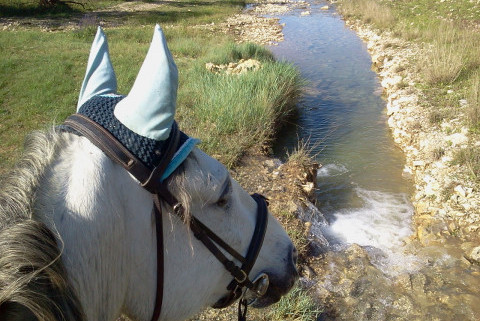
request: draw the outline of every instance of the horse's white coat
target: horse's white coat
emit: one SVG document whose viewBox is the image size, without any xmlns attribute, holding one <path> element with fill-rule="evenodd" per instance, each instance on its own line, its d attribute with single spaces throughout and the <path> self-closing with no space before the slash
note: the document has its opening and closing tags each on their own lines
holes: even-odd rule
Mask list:
<svg viewBox="0 0 480 321">
<path fill-rule="evenodd" d="M 156 238 L 151 195 L 145 190 L 122 168 L 111 161 L 97 148 L 84 138 L 69 134 L 63 134 L 67 142 L 46 174 L 36 196 L 36 213 L 44 213 L 39 218 L 60 234 L 64 247 L 62 257 L 70 278 L 89 321 L 115 320 L 122 312 L 135 319 L 149 321 L 153 312 L 156 287 Z M 182 320 L 213 304 L 226 293 L 226 287 L 232 278 L 211 253 L 189 233 L 186 227 L 176 216 L 167 214 L 167 207 L 164 212 L 165 283 L 161 320 Z M 222 164 L 195 148 L 185 163 L 186 188 L 191 198 L 191 212 L 234 248 L 245 254 L 255 227 L 256 202 L 232 179 L 231 191 L 226 198 L 227 203 L 221 206 L 217 204 L 226 179 L 231 179 Z M 288 257 L 293 248 L 290 240 L 278 222 L 270 215 L 266 237 L 258 259 L 250 275 L 254 277 L 266 269 L 278 277 L 292 278 L 288 271 Z"/>
</svg>

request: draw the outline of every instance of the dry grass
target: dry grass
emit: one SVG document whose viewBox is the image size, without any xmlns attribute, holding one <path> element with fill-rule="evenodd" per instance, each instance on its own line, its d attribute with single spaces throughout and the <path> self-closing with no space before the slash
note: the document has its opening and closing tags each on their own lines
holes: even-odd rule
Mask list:
<svg viewBox="0 0 480 321">
<path fill-rule="evenodd" d="M 311 143 L 310 138 L 302 139 L 297 138 L 297 145 L 291 152 L 287 152 L 288 163 L 293 163 L 305 168 L 309 168 L 314 160 L 322 150 L 317 147 L 323 143 L 323 139 L 313 144 Z"/>
<path fill-rule="evenodd" d="M 372 0 L 357 0 L 353 1 L 349 0 L 339 0 L 340 7 L 340 11 L 343 15 L 353 17 L 359 18 L 368 23 L 371 23 L 380 28 L 388 28 L 392 26 L 395 22 L 395 17 L 389 7 L 382 4 L 378 1 Z"/>
<path fill-rule="evenodd" d="M 457 164 L 464 167 L 468 169 L 469 174 L 470 174 L 472 179 L 478 183 L 480 183 L 480 147 L 468 147 L 458 151 L 455 155 L 454 159 L 452 162 L 453 164 Z"/>
<path fill-rule="evenodd" d="M 317 320 L 319 315 L 323 312 L 323 308 L 319 304 L 315 302 L 311 295 L 309 289 L 302 288 L 299 284 L 287 295 L 276 304 L 276 308 L 267 312 L 268 320 L 277 320 L 300 321 L 312 321 Z"/>
<path fill-rule="evenodd" d="M 480 72 L 476 71 L 470 80 L 470 89 L 469 87 L 467 102 L 468 100 L 468 116 L 471 126 L 478 130 L 480 123 Z"/>
<path fill-rule="evenodd" d="M 309 145 L 309 140 L 299 140 L 297 144 L 297 147 L 292 151 L 287 153 L 288 158 L 288 162 L 292 163 L 301 164 L 306 164 L 312 161 L 312 149 Z"/>
<path fill-rule="evenodd" d="M 423 55 L 414 62 L 421 78 L 426 86 L 422 87 L 430 106 L 435 106 L 437 110 L 431 118 L 435 122 L 439 121 L 438 107 L 447 109 L 458 104 L 458 99 L 467 99 L 469 103 L 469 109 L 464 116 L 464 122 L 476 130 L 480 120 L 479 109 L 479 93 L 478 74 L 480 70 L 480 34 L 478 30 L 480 15 L 480 3 L 459 0 L 439 1 L 422 0 L 412 1 L 366 0 L 349 1 L 345 0 L 337 0 L 339 10 L 345 18 L 353 17 L 382 30 L 392 31 L 394 35 L 407 41 L 417 42 L 423 44 L 425 49 Z M 447 101 L 440 95 L 449 88 L 454 92 L 464 96 L 458 97 L 456 102 Z M 458 113 L 445 113 L 460 117 Z"/>
<path fill-rule="evenodd" d="M 431 85 L 436 84 L 451 84 L 457 79 L 462 71 L 465 67 L 465 52 L 466 46 L 464 42 L 459 40 L 458 31 L 445 25 L 438 28 L 432 44 L 431 49 L 423 59 L 422 65 L 425 67 L 422 69 L 426 83 Z"/>
</svg>

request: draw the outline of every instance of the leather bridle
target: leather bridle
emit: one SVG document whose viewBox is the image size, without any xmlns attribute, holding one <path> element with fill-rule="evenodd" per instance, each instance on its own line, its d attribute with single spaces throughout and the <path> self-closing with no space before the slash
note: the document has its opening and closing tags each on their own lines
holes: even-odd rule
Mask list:
<svg viewBox="0 0 480 321">
<path fill-rule="evenodd" d="M 161 200 L 165 201 L 172 209 L 173 213 L 183 219 L 184 207 L 168 190 L 166 181 L 161 182 L 160 178 L 170 162 L 178 148 L 180 137 L 180 131 L 176 123 L 174 122 L 159 164 L 152 170 L 147 167 L 127 149 L 107 130 L 86 116 L 77 113 L 71 116 L 64 122 L 65 126 L 84 136 L 100 149 L 111 159 L 123 167 L 139 181 L 142 187 L 151 193 L 153 197 L 153 212 L 155 216 L 157 251 L 157 280 L 155 306 L 151 321 L 157 321 L 160 315 L 163 298 L 164 268 L 162 214 Z M 266 198 L 258 194 L 253 194 L 252 197 L 257 204 L 257 215 L 255 229 L 245 258 L 192 215 L 189 226 L 194 235 L 220 262 L 234 279 L 227 286 L 228 294 L 214 304 L 213 308 L 223 308 L 229 306 L 236 300 L 240 298 L 238 310 L 238 317 L 240 321 L 246 320 L 246 316 L 248 301 L 245 295 L 246 289 L 250 290 L 249 293 L 252 298 L 263 296 L 268 286 L 268 278 L 267 274 L 262 274 L 253 281 L 248 276 L 255 263 L 262 246 L 267 227 L 268 213 Z M 234 260 L 241 262 L 241 266 L 237 265 Z M 228 258 L 224 253 L 228 253 L 232 259 Z"/>
</svg>

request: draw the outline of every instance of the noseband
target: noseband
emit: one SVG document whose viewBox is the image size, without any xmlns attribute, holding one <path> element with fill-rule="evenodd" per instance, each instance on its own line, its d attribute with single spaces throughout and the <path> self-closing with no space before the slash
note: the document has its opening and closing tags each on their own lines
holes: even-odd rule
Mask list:
<svg viewBox="0 0 480 321">
<path fill-rule="evenodd" d="M 100 149 L 111 159 L 123 167 L 137 179 L 145 189 L 152 193 L 154 203 L 153 210 L 155 217 L 157 241 L 157 280 L 155 306 L 151 321 L 157 321 L 160 315 L 163 298 L 164 268 L 162 215 L 161 200 L 165 201 L 172 209 L 174 214 L 183 219 L 184 207 L 170 192 L 167 188 L 166 182 L 161 182 L 161 177 L 174 155 L 178 147 L 180 139 L 180 131 L 174 121 L 166 148 L 159 164 L 152 171 L 147 167 L 125 147 L 107 130 L 89 118 L 81 114 L 74 114 L 64 122 L 64 126 L 84 136 Z M 245 257 L 236 251 L 196 218 L 192 216 L 190 220 L 190 228 L 196 238 L 203 243 L 208 250 L 220 261 L 225 268 L 232 275 L 233 279 L 227 286 L 228 294 L 213 305 L 214 308 L 223 308 L 229 306 L 236 300 L 240 298 L 238 310 L 238 321 L 246 320 L 247 305 L 249 304 L 247 297 L 254 298 L 264 295 L 268 286 L 268 278 L 267 274 L 262 274 L 253 281 L 249 280 L 249 274 L 255 263 L 262 246 L 267 227 L 268 213 L 266 198 L 258 194 L 253 194 L 252 197 L 257 204 L 257 213 L 255 229 L 247 253 Z M 242 263 L 240 267 L 223 253 L 228 253 L 232 258 Z M 249 292 L 246 296 L 247 288 Z"/>
</svg>

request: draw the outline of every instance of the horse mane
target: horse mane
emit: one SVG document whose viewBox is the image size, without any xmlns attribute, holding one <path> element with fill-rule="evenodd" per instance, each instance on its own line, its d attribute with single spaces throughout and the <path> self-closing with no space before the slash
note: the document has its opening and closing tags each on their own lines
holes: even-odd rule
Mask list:
<svg viewBox="0 0 480 321">
<path fill-rule="evenodd" d="M 53 128 L 45 132 L 37 131 L 29 135 L 25 141 L 24 151 L 20 160 L 12 171 L 0 179 L 0 320 L 24 320 L 55 321 L 66 320 L 83 321 L 84 317 L 79 301 L 68 281 L 66 270 L 60 258 L 62 250 L 57 243 L 57 239 L 61 243 L 60 237 L 48 229 L 46 225 L 35 219 L 35 211 L 34 206 L 36 195 L 36 189 L 60 147 L 65 143 L 65 135 Z"/>
</svg>

